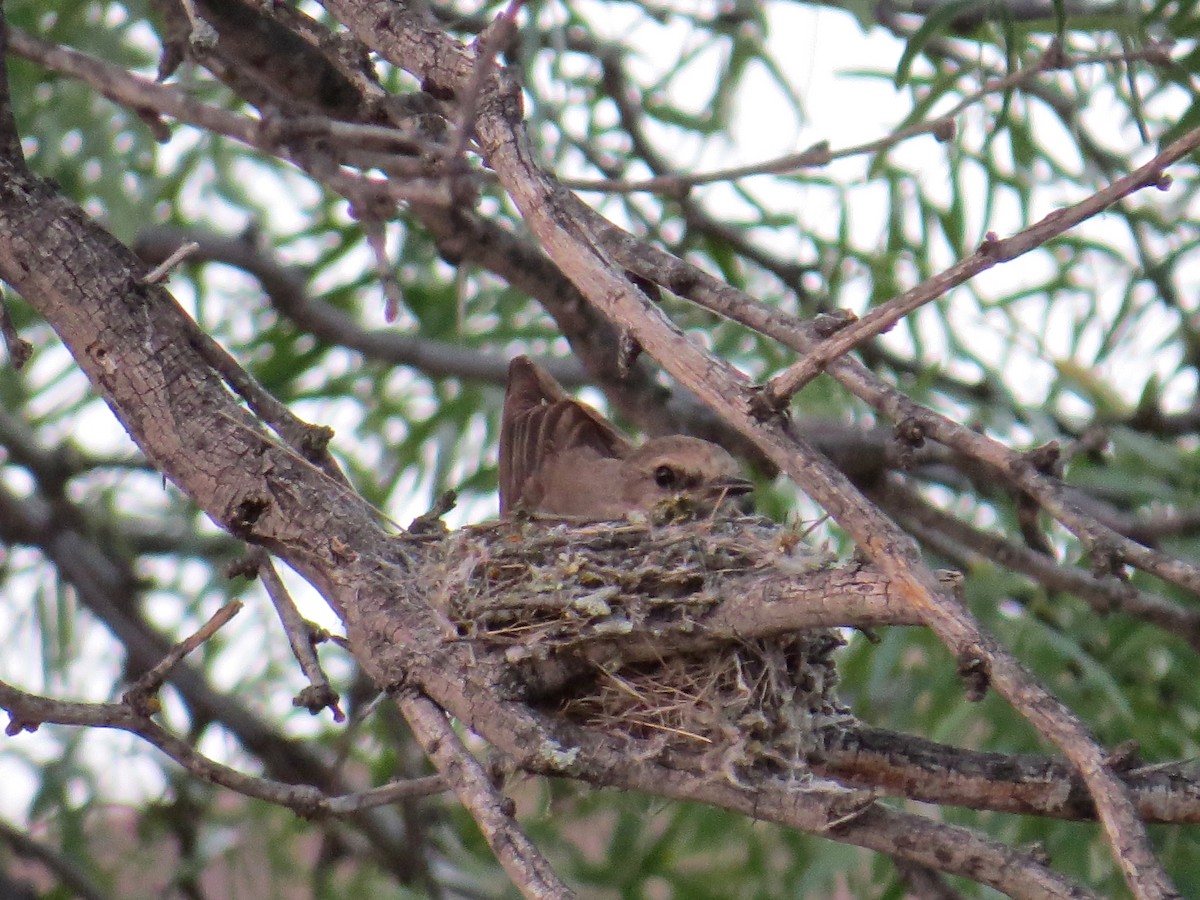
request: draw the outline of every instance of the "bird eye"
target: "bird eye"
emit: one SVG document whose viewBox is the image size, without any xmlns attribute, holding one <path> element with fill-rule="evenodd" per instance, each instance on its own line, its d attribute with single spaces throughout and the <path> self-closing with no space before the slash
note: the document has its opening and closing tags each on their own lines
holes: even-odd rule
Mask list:
<svg viewBox="0 0 1200 900">
<path fill-rule="evenodd" d="M 654 474 L 655 481 L 658 486 L 662 488 L 669 488 L 675 485 L 677 478 L 677 474 L 673 468 L 667 465 L 660 465 L 655 469 Z"/>
</svg>

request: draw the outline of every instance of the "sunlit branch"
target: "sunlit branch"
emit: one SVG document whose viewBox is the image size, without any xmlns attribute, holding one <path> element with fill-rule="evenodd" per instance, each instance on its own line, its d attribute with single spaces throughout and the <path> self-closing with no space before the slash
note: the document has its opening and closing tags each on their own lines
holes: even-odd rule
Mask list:
<svg viewBox="0 0 1200 900">
<path fill-rule="evenodd" d="M 144 280 L 148 283 L 158 283 L 166 280 L 172 270 L 179 265 L 198 249 L 196 242 L 182 243 L 165 259 L 144 276 Z"/>
<path fill-rule="evenodd" d="M 304 458 L 319 468 L 329 477 L 345 487 L 349 486 L 348 480 L 328 450 L 334 432 L 329 427 L 312 425 L 301 420 L 270 392 L 209 334 L 198 327 L 193 327 L 191 337 L 192 343 L 205 360 L 230 388 L 240 397 L 259 418 Z M 197 248 L 194 253 L 200 248 L 198 242 L 188 242 Z"/>
<path fill-rule="evenodd" d="M 447 147 L 445 155 L 447 165 L 451 171 L 458 165 L 473 135 L 477 107 L 486 79 L 492 76 L 497 58 L 508 49 L 516 34 L 517 27 L 516 18 L 524 4 L 524 0 L 508 0 L 508 4 L 487 28 L 481 32 L 475 43 L 476 49 L 475 65 L 469 83 L 456 99 L 458 106 L 458 121 L 453 138 Z"/>
</svg>

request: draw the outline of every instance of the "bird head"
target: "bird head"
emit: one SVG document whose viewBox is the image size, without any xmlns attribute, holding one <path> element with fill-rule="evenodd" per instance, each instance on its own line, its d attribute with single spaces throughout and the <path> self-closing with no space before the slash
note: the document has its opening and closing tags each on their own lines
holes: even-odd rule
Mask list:
<svg viewBox="0 0 1200 900">
<path fill-rule="evenodd" d="M 741 476 L 738 465 L 731 455 L 720 446 L 682 434 L 651 439 L 624 457 L 620 490 L 622 498 L 629 506 L 650 512 L 665 502 L 681 502 L 688 512 L 699 514 L 712 512 L 730 500 L 744 496 L 753 489 L 753 484 Z"/>
</svg>

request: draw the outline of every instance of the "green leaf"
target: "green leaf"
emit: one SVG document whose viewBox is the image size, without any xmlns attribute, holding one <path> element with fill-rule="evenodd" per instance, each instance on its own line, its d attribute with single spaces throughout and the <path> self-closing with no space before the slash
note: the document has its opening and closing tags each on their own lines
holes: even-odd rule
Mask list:
<svg viewBox="0 0 1200 900">
<path fill-rule="evenodd" d="M 898 88 L 903 86 L 909 82 L 913 65 L 916 59 L 931 41 L 947 32 L 949 24 L 957 17 L 987 6 L 986 0 L 950 0 L 944 4 L 940 4 L 927 14 L 924 21 L 908 40 L 898 62 L 892 83 Z"/>
</svg>

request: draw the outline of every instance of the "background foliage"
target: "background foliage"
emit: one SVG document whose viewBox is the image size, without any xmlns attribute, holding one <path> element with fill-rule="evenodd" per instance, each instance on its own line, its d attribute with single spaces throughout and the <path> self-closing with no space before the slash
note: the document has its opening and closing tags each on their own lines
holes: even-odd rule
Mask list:
<svg viewBox="0 0 1200 900">
<path fill-rule="evenodd" d="M 687 195 L 584 192 L 597 210 L 758 297 L 805 317 L 843 307 L 862 313 L 970 253 L 990 231 L 1008 234 L 1112 181 L 1198 121 L 1195 3 L 1023 6 L 959 1 L 903 12 L 889 4 L 528 2 L 508 62 L 522 73 L 531 128 L 549 166 L 566 178 L 636 178 L 749 164 L 827 140 L 835 152 L 955 109 L 955 133 L 911 137 L 823 165 L 697 186 Z M 352 349 L 270 304 L 258 280 L 232 265 L 188 261 L 172 276 L 171 291 L 229 352 L 304 419 L 335 427 L 334 453 L 365 498 L 404 524 L 448 487 L 461 493 L 457 522 L 493 516 L 502 360 L 518 352 L 563 358 L 571 351 L 553 318 L 493 273 L 446 259 L 410 209 L 385 227 L 403 306 L 390 324 L 370 247 L 349 205 L 286 164 L 217 135 L 179 124 L 162 144 L 135 112 L 100 98 L 92 88 L 11 56 L 11 88 L 29 162 L 131 245 L 150 226 L 204 227 L 244 241 L 291 272 L 312 300 L 368 334 L 410 338 Z M 1170 190 L 1139 192 L 1076 230 L 943 296 L 858 353 L 873 369 L 916 400 L 1022 450 L 1057 440 L 1066 451 L 1065 477 L 1107 519 L 1184 559 L 1198 559 L 1197 367 L 1200 363 L 1195 165 L 1176 167 Z M 351 823 L 313 823 L 190 781 L 129 736 L 49 729 L 0 743 L 4 817 L 13 833 L 0 859 L 14 880 L 19 831 L 60 852 L 105 896 L 204 896 L 225 879 L 250 896 L 418 896 L 433 891 L 497 897 L 505 884 L 465 813 L 448 800 L 418 802 L 384 824 L 406 835 L 407 857 L 387 862 Z M 195 628 L 228 596 L 244 597 L 249 607 L 199 658 L 208 680 L 282 735 L 311 742 L 365 782 L 425 771 L 401 724 L 381 707 L 348 728 L 290 707 L 302 682 L 260 589 L 222 573 L 237 551 L 140 457 L 47 326 L 17 300 L 8 306 L 35 354 L 24 370 L 0 369 L 0 489 L 106 556 L 125 591 L 121 613 L 175 638 Z M 965 570 L 970 608 L 1110 745 L 1134 738 L 1149 761 L 1196 757 L 1200 696 L 1194 651 L 1178 636 L 1125 615 L 1099 616 L 1085 601 L 972 549 L 960 529 L 919 523 L 922 502 L 976 528 L 1021 542 L 1020 498 L 933 447 L 904 472 L 885 453 L 888 426 L 829 379 L 817 379 L 796 400 L 794 421 L 815 439 L 852 436 L 839 462 L 921 541 L 932 562 Z M 568 881 L 600 896 L 902 896 L 901 881 L 887 859 L 706 809 L 531 782 L 520 791 L 522 817 Z M 44 537 L 3 533 L 3 677 L 32 691 L 86 700 L 118 697 L 132 669 L 127 638 L 69 587 Z M 946 651 L 922 629 L 889 629 L 874 643 L 855 635 L 841 657 L 843 697 L 863 721 L 967 747 L 1042 750 L 1022 719 L 996 696 L 968 706 Z M 7 20 L 28 32 L 153 77 L 161 24 L 148 3 L 8 2 Z M 1095 827 L 949 809 L 943 815 L 1013 843 L 1042 842 L 1056 865 L 1111 897 L 1123 888 Z M 695 338 L 757 379 L 772 376 L 793 360 L 779 345 L 668 295 L 662 307 Z M 165 721 L 210 753 L 253 771 L 270 767 L 227 723 L 167 694 Z M 1162 856 L 1185 896 L 1200 896 L 1194 828 L 1155 831 Z M 759 468 L 760 508 L 779 519 L 820 516 L 809 501 Z M 467 41 L 499 12 L 498 4 L 432 3 L 436 16 Z M 240 101 L 201 69 L 186 64 L 173 78 L 197 98 L 241 110 Z M 493 364 L 487 377 L 461 377 L 448 365 L 404 364 L 449 345 Z M 485 188 L 479 210 L 521 235 L 521 218 L 496 188 Z M 328 646 L 321 654 L 358 712 L 370 695 L 354 693 L 349 658 Z M 1063 562 L 1091 565 L 1067 532 L 1042 520 L 1049 549 Z M 1136 572 L 1133 585 L 1193 609 L 1197 598 Z M 631 430 L 652 431 L 657 421 L 615 411 Z M 850 553 L 838 531 L 822 524 L 814 536 Z M 305 614 L 331 626 L 334 620 L 310 597 Z M 386 84 L 407 83 L 378 62 Z"/>
</svg>

